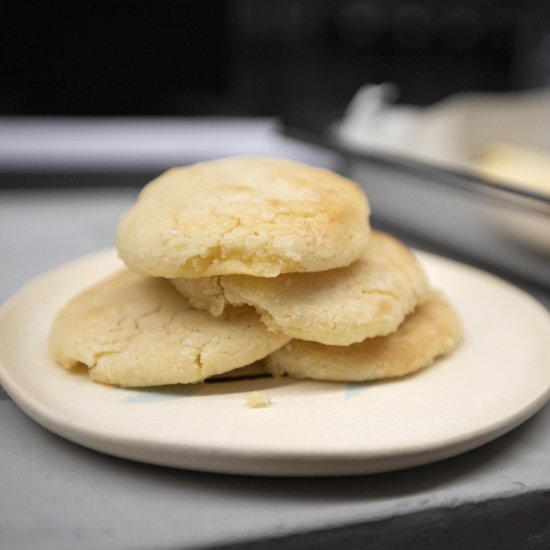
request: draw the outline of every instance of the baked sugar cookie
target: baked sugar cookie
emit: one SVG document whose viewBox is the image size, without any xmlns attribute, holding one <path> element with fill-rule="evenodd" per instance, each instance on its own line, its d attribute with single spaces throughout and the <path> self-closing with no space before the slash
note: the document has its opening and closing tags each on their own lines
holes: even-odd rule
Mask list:
<svg viewBox="0 0 550 550">
<path fill-rule="evenodd" d="M 397 331 L 387 336 L 374 338 L 347 347 L 327 346 L 318 343 L 294 340 L 266 358 L 265 362 L 271 374 L 328 381 L 345 381 L 352 382 L 380 379 L 401 376 L 417 371 L 432 364 L 436 358 L 451 353 L 458 345 L 462 336 L 461 324 L 458 315 L 448 301 L 440 293 L 432 293 L 426 301 L 410 314 Z"/>
<path fill-rule="evenodd" d="M 369 232 L 367 199 L 358 185 L 330 171 L 286 160 L 271 158 L 230 158 L 169 170 L 147 185 L 142 191 L 137 202 L 121 220 L 117 229 L 117 248 L 120 257 L 130 269 L 152 276 L 191 278 L 227 274 L 245 274 L 262 277 L 273 277 L 281 273 L 319 271 L 347 265 L 357 259 L 367 246 Z"/>
<path fill-rule="evenodd" d="M 288 341 L 287 337 L 269 333 L 252 308 L 232 308 L 224 319 L 213 318 L 208 313 L 192 309 L 188 301 L 175 290 L 166 280 L 147 277 L 125 270 L 76 295 L 57 315 L 52 325 L 49 336 L 49 351 L 59 365 L 68 368 L 81 364 L 88 366 L 90 378 L 98 382 L 129 387 L 200 382 L 207 378 L 253 363 L 279 348 Z"/>
<path fill-rule="evenodd" d="M 425 273 L 414 255 L 396 239 L 386 234 L 373 231 L 367 249 L 358 260 L 349 266 L 316 273 L 297 273 L 283 274 L 273 278 L 261 278 L 244 275 L 233 275 L 193 279 L 172 279 L 173 283 L 180 292 L 189 298 L 194 307 L 208 310 L 213 316 L 220 316 L 228 305 L 253 305 L 270 331 L 287 335 L 294 338 L 341 346 L 363 341 L 365 338 L 388 334 L 397 329 L 404 319 L 428 294 L 428 282 Z"/>
</svg>

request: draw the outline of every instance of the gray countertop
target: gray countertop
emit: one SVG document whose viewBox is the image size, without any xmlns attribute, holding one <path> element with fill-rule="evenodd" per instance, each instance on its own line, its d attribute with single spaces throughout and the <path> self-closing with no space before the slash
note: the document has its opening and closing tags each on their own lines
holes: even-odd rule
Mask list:
<svg viewBox="0 0 550 550">
<path fill-rule="evenodd" d="M 533 418 L 509 434 L 477 450 L 443 462 L 396 473 L 349 478 L 277 479 L 216 475 L 169 469 L 126 461 L 85 449 L 51 434 L 27 418 L 4 393 L 0 398 L 0 547 L 12 549 L 159 549 L 227 547 L 335 548 L 447 548 L 549 549 L 550 545 L 550 407 L 545 408 Z M 0 193 L 0 301 L 4 301 L 31 278 L 68 260 L 111 244 L 118 215 L 134 201 L 137 190 L 81 190 L 53 191 L 5 191 Z M 550 293 L 526 287 L 550 308 Z"/>
</svg>

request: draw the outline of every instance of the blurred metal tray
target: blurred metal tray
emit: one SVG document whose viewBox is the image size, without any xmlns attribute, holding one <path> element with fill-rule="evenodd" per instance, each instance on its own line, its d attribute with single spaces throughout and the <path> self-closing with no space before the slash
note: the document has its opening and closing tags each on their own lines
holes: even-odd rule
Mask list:
<svg viewBox="0 0 550 550">
<path fill-rule="evenodd" d="M 447 250 L 449 254 L 504 275 L 536 284 L 550 289 L 550 197 L 503 184 L 498 184 L 466 172 L 441 168 L 422 162 L 384 153 L 354 149 L 338 141 L 331 131 L 333 122 L 292 117 L 282 119 L 280 129 L 284 135 L 337 152 L 341 160 L 340 171 L 359 183 L 365 191 L 371 204 L 373 225 L 392 230 L 401 235 L 406 234 L 416 242 L 426 242 L 440 249 Z"/>
</svg>

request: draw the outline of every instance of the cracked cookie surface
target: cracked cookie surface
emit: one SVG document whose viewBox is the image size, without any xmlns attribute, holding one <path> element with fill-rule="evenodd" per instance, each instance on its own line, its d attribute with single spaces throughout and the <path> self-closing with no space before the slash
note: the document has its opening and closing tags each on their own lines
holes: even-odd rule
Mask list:
<svg viewBox="0 0 550 550">
<path fill-rule="evenodd" d="M 245 304 L 255 307 L 268 329 L 273 332 L 287 335 L 298 339 L 314 341 L 329 345 L 343 346 L 362 341 L 366 338 L 389 334 L 397 329 L 406 316 L 428 296 L 428 281 L 424 271 L 411 251 L 394 238 L 384 233 L 373 231 L 367 249 L 359 259 L 349 266 L 317 273 L 301 273 L 283 274 L 273 278 L 261 278 L 243 275 L 234 275 L 192 279 L 179 278 L 170 280 L 181 293 L 189 298 L 194 307 L 207 310 L 214 316 L 221 316 L 227 307 Z"/>
<path fill-rule="evenodd" d="M 457 347 L 462 338 L 462 327 L 458 314 L 444 296 L 437 292 L 432 292 L 426 301 L 407 317 L 401 326 L 393 333 L 387 336 L 372 338 L 346 347 L 336 346 L 328 346 L 313 342 L 294 340 L 269 356 L 264 362 L 270 372 L 276 376 L 287 374 L 292 377 L 331 381 L 341 381 L 356 382 L 403 376 L 429 366 L 439 357 L 449 354 Z"/>
<path fill-rule="evenodd" d="M 202 311 L 198 311 L 165 280 L 143 276 L 125 269 L 77 295 L 58 313 L 51 327 L 48 342 L 50 353 L 59 365 L 68 369 L 82 363 L 88 367 L 90 377 L 97 382 L 130 387 L 200 382 L 207 378 L 253 363 L 284 345 L 290 338 L 268 332 L 253 309 L 248 307 L 231 308 L 224 319 L 217 319 Z"/>
<path fill-rule="evenodd" d="M 348 265 L 358 258 L 367 245 L 369 234 L 369 205 L 360 187 L 351 181 L 330 171 L 282 159 L 268 158 L 229 158 L 169 170 L 147 185 L 142 191 L 137 202 L 122 218 L 117 229 L 117 247 L 120 258 L 132 269 L 147 275 L 167 277 L 199 277 L 228 274 L 245 274 L 262 277 L 274 277 L 281 273 L 319 271 Z"/>
</svg>

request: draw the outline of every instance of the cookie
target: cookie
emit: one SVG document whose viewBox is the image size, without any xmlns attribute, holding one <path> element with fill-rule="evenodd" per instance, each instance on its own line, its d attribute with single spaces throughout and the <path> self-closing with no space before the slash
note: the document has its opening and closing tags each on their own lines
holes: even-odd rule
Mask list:
<svg viewBox="0 0 550 550">
<path fill-rule="evenodd" d="M 440 293 L 432 293 L 427 300 L 409 315 L 397 331 L 387 336 L 368 339 L 362 342 L 345 347 L 335 346 L 326 346 L 318 343 L 294 340 L 266 358 L 265 362 L 271 373 L 277 376 L 286 375 L 297 378 L 304 378 L 328 381 L 341 381 L 354 382 L 402 376 L 419 370 L 432 364 L 436 358 L 451 353 L 458 345 L 462 336 L 461 324 L 458 315 L 448 301 Z"/>
<path fill-rule="evenodd" d="M 233 275 L 194 279 L 173 278 L 172 282 L 180 292 L 189 298 L 194 307 L 208 310 L 213 316 L 220 316 L 229 305 L 253 305 L 270 331 L 290 336 L 294 338 L 341 346 L 363 341 L 365 338 L 388 334 L 396 330 L 409 312 L 425 299 L 428 293 L 428 282 L 425 273 L 414 255 L 396 239 L 386 234 L 373 231 L 367 249 L 358 260 L 349 266 L 317 273 L 301 273 L 283 274 L 273 278 L 261 278 L 244 275 Z"/>
<path fill-rule="evenodd" d="M 68 368 L 81 364 L 88 366 L 90 377 L 97 382 L 128 387 L 200 382 L 207 378 L 253 363 L 285 344 L 289 339 L 285 336 L 269 333 L 252 308 L 231 308 L 224 319 L 213 318 L 208 313 L 192 309 L 187 299 L 180 295 L 167 280 L 147 277 L 124 270 L 76 296 L 57 315 L 51 327 L 48 342 L 51 355 L 59 365 Z"/>
<path fill-rule="evenodd" d="M 355 183 L 330 171 L 286 160 L 271 158 L 230 158 L 169 170 L 145 187 L 134 206 L 123 216 L 118 226 L 116 240 L 119 257 L 133 270 L 151 276 L 192 278 L 228 274 L 245 274 L 261 277 L 273 277 L 286 272 L 307 272 L 324 270 L 351 264 L 366 249 L 369 233 L 369 206 L 364 193 Z"/>
</svg>

